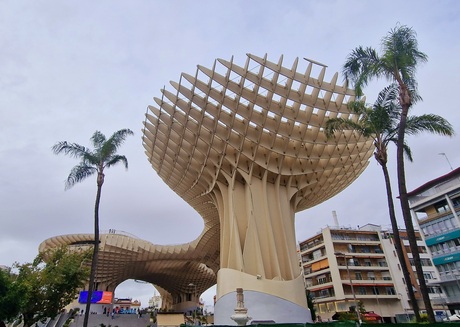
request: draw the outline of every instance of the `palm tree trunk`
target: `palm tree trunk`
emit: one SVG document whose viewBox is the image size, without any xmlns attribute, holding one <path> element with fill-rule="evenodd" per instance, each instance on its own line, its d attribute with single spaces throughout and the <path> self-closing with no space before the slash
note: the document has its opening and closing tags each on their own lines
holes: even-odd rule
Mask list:
<svg viewBox="0 0 460 327">
<path fill-rule="evenodd" d="M 407 86 L 403 85 L 400 90 L 400 100 L 402 109 L 400 123 L 398 131 L 397 150 L 397 171 L 400 203 L 409 241 L 411 252 L 413 257 L 414 265 L 416 269 L 420 289 L 427 313 L 429 322 L 431 323 L 435 323 L 435 318 L 429 297 L 428 291 L 424 277 L 414 229 L 409 206 L 405 177 L 403 150 L 406 123 L 410 101 L 406 101 L 408 92 Z"/>
<path fill-rule="evenodd" d="M 411 276 L 408 269 L 405 256 L 402 249 L 402 244 L 399 232 L 399 230 L 396 218 L 393 199 L 391 185 L 387 165 L 382 163 L 381 164 L 384 176 L 387 195 L 388 207 L 390 220 L 391 222 L 394 240 L 394 244 L 396 251 L 401 267 L 410 301 L 417 321 L 420 321 L 420 312 L 417 300 L 416 300 L 413 288 L 411 284 Z"/>
<path fill-rule="evenodd" d="M 92 294 L 94 290 L 94 284 L 97 266 L 99 247 L 99 207 L 101 195 L 102 184 L 98 178 L 97 192 L 94 211 L 94 243 L 90 276 L 89 284 L 88 289 L 88 294 L 85 312 L 84 318 L 83 327 L 88 327 L 88 322 L 90 311 Z"/>
</svg>

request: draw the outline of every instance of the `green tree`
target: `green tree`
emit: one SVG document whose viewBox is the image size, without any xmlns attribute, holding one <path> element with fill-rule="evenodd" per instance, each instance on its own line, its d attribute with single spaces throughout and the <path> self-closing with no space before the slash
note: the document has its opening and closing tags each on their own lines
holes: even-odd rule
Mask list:
<svg viewBox="0 0 460 327">
<path fill-rule="evenodd" d="M 5 327 L 5 322 L 10 322 L 19 316 L 23 299 L 24 290 L 21 284 L 15 283 L 16 276 L 12 274 L 10 269 L 8 270 L 4 270 L 0 268 L 0 327 Z"/>
<path fill-rule="evenodd" d="M 373 139 L 375 148 L 374 157 L 381 167 L 384 177 L 388 206 L 389 215 L 393 234 L 395 247 L 404 277 L 405 281 L 411 281 L 411 276 L 408 269 L 404 254 L 395 212 L 390 177 L 387 166 L 388 160 L 388 147 L 389 143 L 397 144 L 399 125 L 399 117 L 401 112 L 401 108 L 397 100 L 398 94 L 398 85 L 392 84 L 381 91 L 372 107 L 368 107 L 362 101 L 352 102 L 349 106 L 352 112 L 358 116 L 358 119 L 331 118 L 327 121 L 325 131 L 327 137 L 332 137 L 336 131 L 353 130 L 364 137 Z M 406 133 L 414 135 L 423 132 L 429 132 L 444 135 L 450 135 L 452 132 L 452 127 L 445 119 L 436 115 L 428 114 L 420 116 L 410 116 L 407 121 Z M 419 308 L 412 287 L 408 287 L 408 293 L 415 312 L 419 313 Z M 407 144 L 404 144 L 405 155 L 412 162 L 412 155 L 410 149 Z"/>
<path fill-rule="evenodd" d="M 307 305 L 310 310 L 312 321 L 316 321 L 316 310 L 314 306 L 314 301 L 313 303 L 314 298 L 313 294 L 310 291 L 306 290 Z"/>
<path fill-rule="evenodd" d="M 127 136 L 134 134 L 130 129 L 123 129 L 115 132 L 108 140 L 101 132 L 97 131 L 92 135 L 91 140 L 94 149 L 92 150 L 81 145 L 64 141 L 55 144 L 52 149 L 55 154 L 64 154 L 81 160 L 79 164 L 72 169 L 66 181 L 65 188 L 68 189 L 78 183 L 95 174 L 97 175 L 97 190 L 94 211 L 94 243 L 90 277 L 88 289 L 88 295 L 83 326 L 87 327 L 91 303 L 91 296 L 94 289 L 95 276 L 98 258 L 99 246 L 99 210 L 102 186 L 104 182 L 104 170 L 120 163 L 124 164 L 125 168 L 128 169 L 128 162 L 125 156 L 117 154 L 117 150 L 124 142 Z"/>
<path fill-rule="evenodd" d="M 353 83 L 358 96 L 362 95 L 362 89 L 374 78 L 384 78 L 398 84 L 398 101 L 401 107 L 397 137 L 397 176 L 400 202 L 405 225 L 424 303 L 431 323 L 435 323 L 435 318 L 429 297 L 427 286 L 424 278 L 408 201 L 404 164 L 404 151 L 406 128 L 409 108 L 417 99 L 416 69 L 419 64 L 427 61 L 427 55 L 419 50 L 415 31 L 405 25 L 398 25 L 382 38 L 382 52 L 380 56 L 374 48 L 356 47 L 347 58 L 343 68 L 345 79 Z M 418 321 L 420 316 L 417 312 Z"/>
<path fill-rule="evenodd" d="M 13 268 L 18 274 L 9 274 L 9 288 L 4 299 L 2 295 L 2 302 L 17 297 L 20 299 L 19 303 L 13 301 L 15 307 L 11 307 L 1 319 L 10 320 L 20 316 L 22 319 L 24 327 L 28 327 L 47 318 L 53 318 L 68 304 L 74 300 L 79 290 L 84 286 L 89 274 L 87 266 L 83 261 L 89 258 L 88 251 L 70 251 L 65 247 L 61 247 L 43 253 L 39 253 L 32 263 L 19 264 L 15 264 Z"/>
</svg>

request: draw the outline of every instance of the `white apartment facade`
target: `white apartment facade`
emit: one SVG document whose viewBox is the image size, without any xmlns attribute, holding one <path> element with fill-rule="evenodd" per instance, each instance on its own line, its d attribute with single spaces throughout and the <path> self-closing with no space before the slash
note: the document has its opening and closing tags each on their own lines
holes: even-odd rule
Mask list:
<svg viewBox="0 0 460 327">
<path fill-rule="evenodd" d="M 300 243 L 300 252 L 302 269 L 305 277 L 306 289 L 313 295 L 316 311 L 323 321 L 331 319 L 336 312 L 348 311 L 361 301 L 366 311 L 373 312 L 382 317 L 385 322 L 408 321 L 413 313 L 407 294 L 406 284 L 404 280 L 394 246 L 391 231 L 382 231 L 380 226 L 369 224 L 358 229 L 331 227 L 324 228 L 320 233 Z M 423 241 L 419 239 L 420 251 L 424 270 L 436 277 L 436 271 L 431 262 L 429 253 L 425 249 Z M 415 289 L 420 309 L 424 309 L 414 272 L 411 271 L 411 284 Z M 409 267 L 412 259 L 407 241 L 404 237 L 405 233 L 401 231 L 407 263 Z"/>
<path fill-rule="evenodd" d="M 408 193 L 411 211 L 419 226 L 428 249 L 431 254 L 434 265 L 439 273 L 439 274 L 430 279 L 427 275 L 427 282 L 434 286 L 438 286 L 440 290 L 434 303 L 448 308 L 451 313 L 460 312 L 460 191 L 460 167 L 449 173 L 427 182 L 416 189 Z"/>
</svg>

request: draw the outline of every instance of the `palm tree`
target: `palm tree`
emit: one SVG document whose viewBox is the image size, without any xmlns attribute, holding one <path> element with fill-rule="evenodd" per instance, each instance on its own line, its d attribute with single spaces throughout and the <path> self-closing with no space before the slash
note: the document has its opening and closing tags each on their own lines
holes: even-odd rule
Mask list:
<svg viewBox="0 0 460 327">
<path fill-rule="evenodd" d="M 435 319 L 421 265 L 414 228 L 410 212 L 405 178 L 404 159 L 404 146 L 409 107 L 417 100 L 417 83 L 415 77 L 416 69 L 419 64 L 427 61 L 427 55 L 418 50 L 418 44 L 415 31 L 405 25 L 398 25 L 387 34 L 382 40 L 382 54 L 380 55 L 372 48 L 359 47 L 353 50 L 347 58 L 343 68 L 345 79 L 353 83 L 358 96 L 362 94 L 362 88 L 366 86 L 372 78 L 385 78 L 390 81 L 398 84 L 398 99 L 401 109 L 397 137 L 397 171 L 399 195 L 403 217 L 422 295 L 429 321 L 434 323 Z M 454 135 L 452 127 L 446 135 Z"/>
<path fill-rule="evenodd" d="M 79 164 L 73 167 L 65 183 L 65 189 L 68 189 L 90 176 L 97 174 L 97 191 L 94 210 L 94 243 L 91 268 L 86 307 L 83 326 L 87 327 L 91 303 L 91 297 L 94 290 L 94 283 L 99 251 L 99 209 L 102 186 L 104 182 L 104 169 L 120 163 L 124 164 L 125 168 L 128 169 L 128 162 L 125 156 L 117 154 L 117 150 L 125 140 L 128 135 L 133 135 L 132 131 L 128 129 L 123 129 L 116 132 L 108 139 L 101 132 L 97 131 L 92 135 L 91 139 L 94 149 L 92 150 L 81 145 L 64 141 L 55 144 L 52 149 L 55 154 L 59 154 L 63 153 L 81 160 Z"/>
<path fill-rule="evenodd" d="M 380 92 L 377 99 L 372 108 L 366 107 L 363 101 L 359 101 L 350 103 L 350 109 L 359 116 L 358 120 L 339 118 L 332 118 L 327 121 L 325 131 L 327 137 L 332 137 L 336 131 L 350 130 L 354 130 L 364 137 L 373 138 L 375 148 L 374 157 L 381 167 L 383 172 L 385 183 L 387 196 L 389 215 L 394 239 L 394 243 L 405 281 L 410 283 L 411 277 L 403 251 L 400 235 L 395 213 L 390 177 L 387 166 L 388 158 L 388 146 L 390 142 L 397 144 L 397 136 L 399 128 L 399 117 L 401 109 L 397 101 L 398 91 L 398 84 L 392 84 Z M 425 131 L 438 134 L 444 134 L 450 131 L 450 124 L 443 118 L 436 115 L 410 116 L 407 121 L 406 133 L 411 134 L 417 134 Z M 420 320 L 419 307 L 412 287 L 407 287 L 408 294 L 417 320 Z M 405 143 L 404 150 L 407 157 L 412 162 L 412 155 L 409 147 Z"/>
</svg>

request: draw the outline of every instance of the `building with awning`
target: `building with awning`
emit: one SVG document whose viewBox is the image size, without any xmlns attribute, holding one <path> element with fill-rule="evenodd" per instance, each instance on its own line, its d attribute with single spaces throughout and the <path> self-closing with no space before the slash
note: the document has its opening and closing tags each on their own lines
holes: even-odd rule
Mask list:
<svg viewBox="0 0 460 327">
<path fill-rule="evenodd" d="M 391 231 L 386 230 L 377 225 L 370 224 L 354 229 L 350 227 L 336 226 L 324 228 L 321 232 L 299 243 L 302 269 L 305 277 L 306 288 L 313 300 L 317 314 L 324 321 L 334 318 L 334 314 L 342 312 L 356 312 L 360 306 L 368 312 L 368 316 L 358 317 L 363 321 L 367 319 L 389 322 L 395 322 L 398 317 L 405 317 L 412 313 L 406 287 L 417 287 L 415 273 L 410 272 L 412 279 L 409 284 L 405 284 L 396 254 Z M 421 243 L 422 260 L 430 260 L 427 252 Z M 428 274 L 434 270 L 433 266 L 428 266 L 423 269 Z M 419 307 L 423 308 L 419 291 L 415 297 L 420 301 Z M 412 254 L 406 253 L 408 265 Z M 404 239 L 405 231 L 400 231 Z M 408 247 L 403 244 L 405 252 Z"/>
<path fill-rule="evenodd" d="M 408 193 L 408 197 L 412 215 L 416 220 L 422 232 L 422 236 L 432 255 L 432 260 L 440 277 L 427 275 L 426 280 L 429 287 L 438 289 L 438 294 L 431 295 L 432 301 L 438 310 L 450 309 L 449 314 L 460 311 L 460 167 L 448 173 L 427 182 Z"/>
</svg>

